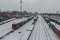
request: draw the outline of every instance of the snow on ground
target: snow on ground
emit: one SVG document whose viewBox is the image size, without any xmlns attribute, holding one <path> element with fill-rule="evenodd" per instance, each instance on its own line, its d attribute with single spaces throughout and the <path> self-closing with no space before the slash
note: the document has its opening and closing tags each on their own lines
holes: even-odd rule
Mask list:
<svg viewBox="0 0 60 40">
<path fill-rule="evenodd" d="M 40 15 L 39 17 L 36 24 L 34 25 L 36 26 L 32 25 L 33 21 L 33 19 L 29 22 L 27 23 L 17 30 L 9 35 L 8 35 L 2 39 L 0 40 L 27 40 L 31 32 L 32 31 L 28 31 L 28 30 L 32 30 L 33 26 L 34 28 L 34 29 L 29 39 L 30 40 L 60 40 L 60 39 L 54 32 L 48 25 Z"/>
<path fill-rule="evenodd" d="M 60 40 L 60 38 L 53 32 L 51 28 L 50 29 L 48 25 L 41 16 L 39 16 L 39 18 L 35 26 L 35 28 L 30 38 L 30 40 Z"/>
<path fill-rule="evenodd" d="M 18 23 L 22 21 L 28 19 L 26 18 L 20 18 L 22 19 L 17 19 L 7 23 L 2 25 L 0 25 L 0 37 L 12 30 L 12 25 L 14 22 Z"/>
<path fill-rule="evenodd" d="M 52 24 L 59 30 L 60 30 L 60 25 L 57 24 L 51 21 Z"/>
<path fill-rule="evenodd" d="M 32 19 L 31 21 L 27 23 L 21 27 L 13 33 L 12 33 L 9 35 L 3 38 L 2 40 L 27 40 L 29 35 L 30 35 L 30 32 L 32 31 L 26 31 L 28 30 L 32 30 L 32 29 L 34 25 L 32 25 L 33 21 Z M 19 33 L 20 32 L 22 33 Z"/>
<path fill-rule="evenodd" d="M 60 39 L 55 33 L 47 24 L 43 19 L 42 19 L 44 22 L 43 21 L 44 25 L 43 27 L 45 28 L 47 36 L 50 37 L 47 39 L 52 40 L 60 40 Z"/>
<path fill-rule="evenodd" d="M 13 18 L 0 22 L 0 24 L 10 21 L 15 20 L 17 18 Z"/>
</svg>

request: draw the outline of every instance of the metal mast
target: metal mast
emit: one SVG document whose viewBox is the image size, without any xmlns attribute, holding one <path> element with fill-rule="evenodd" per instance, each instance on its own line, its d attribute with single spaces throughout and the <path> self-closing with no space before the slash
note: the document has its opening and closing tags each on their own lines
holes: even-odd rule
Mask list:
<svg viewBox="0 0 60 40">
<path fill-rule="evenodd" d="M 20 12 L 22 12 L 22 0 L 20 0 Z"/>
</svg>

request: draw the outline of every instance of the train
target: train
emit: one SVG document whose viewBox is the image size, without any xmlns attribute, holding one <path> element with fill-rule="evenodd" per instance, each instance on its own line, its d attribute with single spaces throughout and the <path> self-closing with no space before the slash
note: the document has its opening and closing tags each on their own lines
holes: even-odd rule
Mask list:
<svg viewBox="0 0 60 40">
<path fill-rule="evenodd" d="M 49 22 L 53 21 L 56 22 L 56 21 L 49 18 L 46 19 L 45 17 L 44 20 L 48 23 L 49 27 L 53 30 L 58 37 L 60 37 L 60 30 L 57 29 L 54 25 Z"/>
<path fill-rule="evenodd" d="M 60 30 L 59 30 L 51 23 L 49 23 L 53 20 L 49 19 L 44 19 L 48 24 L 50 28 L 54 31 L 57 36 L 60 37 Z"/>
<path fill-rule="evenodd" d="M 16 30 L 22 26 L 26 23 L 33 19 L 35 17 L 32 17 L 19 23 L 12 24 L 12 29 L 15 30 Z"/>
<path fill-rule="evenodd" d="M 38 17 L 37 17 L 33 20 L 35 21 L 31 24 L 35 24 L 37 21 Z"/>
<path fill-rule="evenodd" d="M 51 27 L 53 31 L 60 37 L 60 32 L 54 25 L 50 23 L 49 25 L 50 29 Z"/>
</svg>

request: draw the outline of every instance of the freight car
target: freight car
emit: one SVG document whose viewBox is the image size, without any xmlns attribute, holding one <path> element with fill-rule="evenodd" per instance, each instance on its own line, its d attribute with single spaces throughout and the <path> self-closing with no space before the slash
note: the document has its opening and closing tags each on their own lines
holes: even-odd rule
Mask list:
<svg viewBox="0 0 60 40">
<path fill-rule="evenodd" d="M 49 26 L 56 34 L 57 35 L 60 37 L 60 30 L 57 29 L 54 25 L 50 23 L 51 20 L 50 19 L 46 20 L 45 18 L 46 22 L 50 25 Z"/>
<path fill-rule="evenodd" d="M 49 25 L 50 29 L 51 27 L 53 31 L 60 37 L 60 32 L 55 26 L 50 23 Z"/>
<path fill-rule="evenodd" d="M 22 26 L 26 23 L 34 18 L 35 17 L 32 17 L 19 23 L 12 24 L 12 29 L 15 30 L 16 30 Z"/>
<path fill-rule="evenodd" d="M 33 20 L 35 21 L 31 24 L 35 24 L 37 21 L 38 17 L 37 17 Z"/>
<path fill-rule="evenodd" d="M 16 24 L 12 24 L 12 29 L 15 30 L 17 29 L 26 23 L 27 22 L 23 21 L 21 22 Z"/>
<path fill-rule="evenodd" d="M 35 20 L 34 18 L 34 21 L 37 21 L 38 17 L 37 16 Z"/>
</svg>

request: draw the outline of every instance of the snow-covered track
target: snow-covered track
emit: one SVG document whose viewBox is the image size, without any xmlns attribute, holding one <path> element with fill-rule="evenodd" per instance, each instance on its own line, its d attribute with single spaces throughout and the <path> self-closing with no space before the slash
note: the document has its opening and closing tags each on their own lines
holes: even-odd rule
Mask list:
<svg viewBox="0 0 60 40">
<path fill-rule="evenodd" d="M 0 37 L 1 37 L 11 31 L 12 31 L 12 25 L 14 22 L 19 23 L 22 21 L 27 20 L 27 18 L 20 18 L 22 19 L 17 19 L 7 23 L 2 25 L 0 25 Z"/>
<path fill-rule="evenodd" d="M 16 19 L 17 18 L 13 18 L 0 22 L 0 25 L 10 22 Z"/>
<path fill-rule="evenodd" d="M 32 30 L 34 25 L 33 24 L 33 20 L 35 19 L 33 19 L 27 23 L 20 28 L 9 35 L 5 37 L 2 39 L 0 40 L 27 40 L 31 32 L 31 30 Z"/>
<path fill-rule="evenodd" d="M 18 29 L 14 30 L 13 30 L 0 37 L 0 39 L 2 39 L 12 33 Z M 23 22 L 22 26 L 34 18 L 33 16 L 32 18 L 30 18 L 21 22 L 20 23 L 19 25 Z M 19 27 L 21 27 L 20 25 Z M 18 23 L 17 22 L 17 24 L 18 24 Z"/>
<path fill-rule="evenodd" d="M 48 23 L 49 27 L 50 29 L 51 27 L 52 33 L 55 33 L 53 34 L 54 36 L 53 38 L 50 34 L 50 38 L 53 40 L 59 40 L 60 38 L 60 33 L 58 29 L 56 27 L 58 26 L 55 26 L 56 24 L 52 22 L 52 21 L 47 19 L 46 21 L 46 19 L 44 20 Z M 47 30 L 46 29 L 46 31 L 47 31 Z"/>
<path fill-rule="evenodd" d="M 7 33 L 1 37 L 0 38 L 1 39 L 2 39 L 6 36 L 7 36 L 15 31 L 11 31 Z"/>
<path fill-rule="evenodd" d="M 35 25 L 36 23 L 38 19 L 38 18 L 37 16 L 35 20 L 34 18 L 34 22 L 32 23 L 34 26 L 33 27 L 27 40 L 29 40 L 33 31 L 34 31 Z"/>
</svg>

